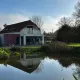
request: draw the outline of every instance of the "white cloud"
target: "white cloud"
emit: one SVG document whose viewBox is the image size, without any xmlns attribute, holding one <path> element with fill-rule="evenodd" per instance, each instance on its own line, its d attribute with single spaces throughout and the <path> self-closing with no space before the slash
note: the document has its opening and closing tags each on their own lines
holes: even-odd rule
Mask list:
<svg viewBox="0 0 80 80">
<path fill-rule="evenodd" d="M 0 15 L 0 27 L 3 28 L 3 26 L 6 22 L 7 25 L 16 23 L 28 20 L 29 18 L 19 14 L 13 15 L 15 14 L 11 15 Z"/>
<path fill-rule="evenodd" d="M 52 32 L 52 28 L 54 33 L 59 27 L 59 25 L 57 25 L 59 20 L 63 17 L 66 16 L 64 17 L 69 17 L 69 15 L 62 15 L 60 16 L 59 16 L 55 18 L 51 16 L 47 16 L 44 18 L 44 22 L 43 29 L 47 32 Z"/>
<path fill-rule="evenodd" d="M 3 28 L 3 26 L 5 23 L 9 25 L 10 24 L 12 24 L 24 21 L 28 20 L 29 18 L 30 17 L 19 14 L 12 14 L 10 15 L 0 15 L 0 27 Z M 43 18 L 44 20 L 43 30 L 47 32 L 51 32 L 53 28 L 53 32 L 57 30 L 58 29 L 58 25 L 57 24 L 61 17 L 65 16 L 67 15 L 62 15 L 64 16 L 59 16 L 55 18 L 51 16 L 46 16 Z"/>
<path fill-rule="evenodd" d="M 58 28 L 58 26 L 56 25 L 58 21 L 59 20 L 52 18 L 54 17 L 48 16 L 47 16 L 44 21 L 43 29 L 47 32 L 51 32 L 53 28 L 53 31 L 56 31 Z"/>
<path fill-rule="evenodd" d="M 25 21 L 29 19 L 29 18 L 19 14 L 15 15 L 11 15 L 9 16 L 13 24 L 13 21 L 15 23 Z"/>
</svg>

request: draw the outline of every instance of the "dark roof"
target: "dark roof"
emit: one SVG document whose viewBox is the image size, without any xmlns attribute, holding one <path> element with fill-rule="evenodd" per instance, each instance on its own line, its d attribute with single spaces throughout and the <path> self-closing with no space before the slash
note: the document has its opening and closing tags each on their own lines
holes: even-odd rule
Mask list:
<svg viewBox="0 0 80 80">
<path fill-rule="evenodd" d="M 19 32 L 28 25 L 34 25 L 35 28 L 40 29 L 37 25 L 30 20 L 29 20 L 27 21 L 26 21 L 14 24 L 8 25 L 3 29 L 0 33 L 4 33 L 15 32 Z"/>
<path fill-rule="evenodd" d="M 20 62 L 14 61 L 10 61 L 12 60 L 8 61 L 8 64 L 19 69 L 24 71 L 28 73 L 32 73 L 33 71 L 37 69 L 40 63 L 39 63 L 35 65 L 27 66 L 23 66 Z"/>
</svg>

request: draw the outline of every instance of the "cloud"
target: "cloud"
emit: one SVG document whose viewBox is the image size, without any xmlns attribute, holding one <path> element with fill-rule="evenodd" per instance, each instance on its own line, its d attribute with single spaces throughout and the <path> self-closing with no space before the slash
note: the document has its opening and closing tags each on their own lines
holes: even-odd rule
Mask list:
<svg viewBox="0 0 80 80">
<path fill-rule="evenodd" d="M 51 32 L 53 28 L 53 31 L 56 31 L 58 28 L 58 26 L 56 25 L 58 21 L 59 20 L 52 18 L 54 17 L 48 16 L 47 16 L 44 21 L 43 29 L 47 32 Z"/>
<path fill-rule="evenodd" d="M 43 29 L 44 30 L 47 32 L 52 32 L 52 29 L 54 33 L 59 27 L 59 25 L 57 25 L 59 20 L 63 17 L 66 16 L 64 17 L 69 17 L 69 15 L 60 15 L 62 16 L 58 16 L 55 18 L 51 16 L 47 16 L 44 18 L 44 22 Z"/>
<path fill-rule="evenodd" d="M 1 13 L 0 18 L 0 27 L 3 28 L 3 26 L 6 22 L 7 25 L 16 23 L 28 20 L 29 18 L 24 16 L 24 15 L 17 14 L 15 15 L 16 14 L 6 15 L 2 15 Z"/>
<path fill-rule="evenodd" d="M 11 15 L 9 16 L 11 20 L 12 23 L 15 23 L 25 21 L 29 19 L 28 17 L 18 14 L 16 15 Z"/>
<path fill-rule="evenodd" d="M 28 20 L 29 18 L 29 16 L 27 16 L 20 14 L 14 14 L 6 15 L 8 14 L 4 15 L 0 15 L 0 27 L 3 28 L 3 26 L 6 22 L 7 25 L 16 23 Z M 67 15 L 61 15 L 63 16 L 59 16 L 55 18 L 51 16 L 47 16 L 43 17 L 44 22 L 43 29 L 44 31 L 48 32 L 52 32 L 52 28 L 54 33 L 59 27 L 57 24 L 61 17 L 65 16 Z"/>
</svg>

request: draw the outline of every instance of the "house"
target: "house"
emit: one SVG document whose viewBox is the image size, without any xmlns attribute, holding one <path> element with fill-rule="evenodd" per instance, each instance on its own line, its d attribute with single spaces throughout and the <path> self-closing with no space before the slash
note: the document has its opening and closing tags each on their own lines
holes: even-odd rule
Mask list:
<svg viewBox="0 0 80 80">
<path fill-rule="evenodd" d="M 26 21 L 14 24 L 8 25 L 4 25 L 5 28 L 1 31 L 0 32 L 0 41 L 1 45 L 6 45 L 4 46 L 13 45 L 39 45 L 44 44 L 44 35 L 45 34 L 41 33 L 41 29 L 34 23 L 30 20 L 29 20 L 27 21 Z"/>
</svg>

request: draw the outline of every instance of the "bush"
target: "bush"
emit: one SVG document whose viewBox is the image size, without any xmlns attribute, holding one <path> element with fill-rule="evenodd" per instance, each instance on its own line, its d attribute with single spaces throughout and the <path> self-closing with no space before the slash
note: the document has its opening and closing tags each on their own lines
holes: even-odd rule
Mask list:
<svg viewBox="0 0 80 80">
<path fill-rule="evenodd" d="M 63 42 L 55 41 L 53 42 L 52 43 L 47 45 L 43 45 L 41 48 L 41 52 L 43 52 L 49 55 L 53 53 L 62 53 L 60 54 L 65 53 L 71 52 L 72 48 L 72 47 L 67 46 L 67 44 Z"/>
<path fill-rule="evenodd" d="M 15 56 L 18 57 L 20 56 L 20 53 L 19 52 L 15 52 Z"/>
<path fill-rule="evenodd" d="M 21 53 L 25 53 L 24 52 L 27 54 L 32 54 L 37 52 L 38 50 L 39 52 L 39 48 L 22 48 L 21 51 Z"/>
<path fill-rule="evenodd" d="M 26 48 L 14 47 L 9 48 L 11 49 L 5 48 L 0 48 L 0 59 L 4 58 L 8 58 L 10 55 L 10 58 L 15 57 L 19 57 L 20 55 L 21 54 L 26 53 L 26 55 L 36 54 L 40 54 L 37 52 L 41 51 L 39 49 L 41 48 Z"/>
<path fill-rule="evenodd" d="M 45 45 L 41 46 L 41 47 L 40 51 L 43 52 L 48 53 L 52 53 L 53 51 L 53 50 L 52 46 L 48 45 Z"/>
<path fill-rule="evenodd" d="M 13 52 L 17 52 L 16 51 L 20 52 L 21 50 L 21 48 L 19 47 L 12 47 L 9 49 Z"/>
<path fill-rule="evenodd" d="M 66 52 L 67 51 L 68 52 L 72 50 L 72 47 L 68 46 L 67 45 L 67 44 L 63 42 L 55 41 L 56 42 L 51 42 L 53 43 L 49 45 L 52 46 L 52 47 L 55 53 L 56 52 Z"/>
<path fill-rule="evenodd" d="M 0 49 L 0 59 L 5 59 L 9 58 L 9 52 L 8 54 L 5 50 L 4 52 L 4 49 Z"/>
<path fill-rule="evenodd" d="M 3 50 L 10 54 L 11 53 L 10 49 L 6 48 L 2 48 Z"/>
<path fill-rule="evenodd" d="M 73 47 L 72 49 L 73 53 L 78 53 L 79 56 L 80 54 L 80 47 Z"/>
</svg>

